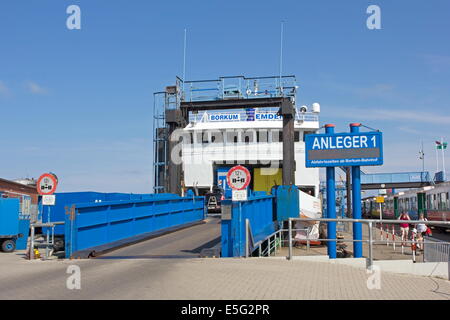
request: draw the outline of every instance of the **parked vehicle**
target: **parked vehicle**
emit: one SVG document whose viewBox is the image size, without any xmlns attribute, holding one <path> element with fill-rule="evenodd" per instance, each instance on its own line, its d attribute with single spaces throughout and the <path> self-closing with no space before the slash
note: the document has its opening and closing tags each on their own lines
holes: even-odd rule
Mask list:
<svg viewBox="0 0 450 320">
<path fill-rule="evenodd" d="M 6 252 L 12 252 L 16 250 L 16 246 L 17 240 L 23 236 L 23 234 L 19 233 L 19 216 L 20 200 L 16 198 L 0 198 L 0 245 L 1 251 Z"/>
<path fill-rule="evenodd" d="M 221 187 L 214 187 L 212 192 L 205 193 L 205 197 L 207 205 L 208 213 L 220 213 L 221 211 L 221 202 L 224 198 L 224 193 Z"/>
<path fill-rule="evenodd" d="M 382 211 L 383 219 L 392 219 L 396 218 L 403 212 L 407 212 L 412 220 L 417 220 L 421 212 L 430 221 L 450 221 L 450 182 L 446 182 L 430 186 L 404 191 L 391 194 L 385 197 L 385 203 L 382 204 Z M 369 217 L 376 219 L 380 218 L 379 204 L 376 202 L 374 197 L 363 199 L 363 209 Z M 432 227 L 435 229 L 447 230 L 449 226 L 441 226 L 437 225 Z"/>
</svg>

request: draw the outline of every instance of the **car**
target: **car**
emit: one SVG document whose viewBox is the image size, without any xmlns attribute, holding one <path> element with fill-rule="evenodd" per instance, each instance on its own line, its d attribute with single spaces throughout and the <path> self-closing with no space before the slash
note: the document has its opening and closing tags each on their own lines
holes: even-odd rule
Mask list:
<svg viewBox="0 0 450 320">
<path fill-rule="evenodd" d="M 206 200 L 208 213 L 220 213 L 221 211 L 221 202 L 224 198 L 224 193 L 221 187 L 214 187 L 212 191 L 205 194 L 205 198 Z"/>
</svg>

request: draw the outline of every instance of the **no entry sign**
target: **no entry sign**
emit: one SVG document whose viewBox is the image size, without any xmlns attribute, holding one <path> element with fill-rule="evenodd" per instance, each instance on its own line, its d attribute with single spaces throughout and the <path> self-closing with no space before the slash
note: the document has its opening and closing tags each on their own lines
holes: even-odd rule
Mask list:
<svg viewBox="0 0 450 320">
<path fill-rule="evenodd" d="M 47 173 L 40 176 L 37 182 L 37 192 L 41 195 L 49 195 L 53 194 L 56 190 L 57 183 L 58 183 L 57 179 L 55 175 L 50 173 Z"/>
<path fill-rule="evenodd" d="M 230 169 L 227 174 L 227 182 L 230 187 L 234 190 L 242 190 L 246 188 L 247 188 L 250 183 L 251 177 L 250 173 L 248 169 L 242 166 L 238 165 Z"/>
</svg>

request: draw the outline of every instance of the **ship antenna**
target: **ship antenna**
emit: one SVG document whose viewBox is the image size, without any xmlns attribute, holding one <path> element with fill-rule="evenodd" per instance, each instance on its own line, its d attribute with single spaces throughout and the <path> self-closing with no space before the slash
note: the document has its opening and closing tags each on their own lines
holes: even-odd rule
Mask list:
<svg viewBox="0 0 450 320">
<path fill-rule="evenodd" d="M 183 57 L 183 83 L 182 88 L 184 93 L 185 74 L 186 68 L 186 40 L 187 30 L 185 27 L 184 32 L 184 40 Z"/>
<path fill-rule="evenodd" d="M 283 64 L 282 66 L 283 60 L 283 38 L 284 24 L 284 20 L 281 21 L 280 41 L 280 54 L 279 73 L 279 80 L 280 94 L 281 96 L 283 91 L 282 88 L 282 70 Z"/>
</svg>

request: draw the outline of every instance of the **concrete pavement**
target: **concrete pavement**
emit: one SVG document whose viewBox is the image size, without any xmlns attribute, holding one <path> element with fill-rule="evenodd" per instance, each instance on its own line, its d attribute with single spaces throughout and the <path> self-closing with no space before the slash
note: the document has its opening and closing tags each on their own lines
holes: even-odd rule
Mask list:
<svg viewBox="0 0 450 320">
<path fill-rule="evenodd" d="M 15 254 L 0 254 L 0 299 L 234 299 L 407 299 L 450 299 L 450 281 L 426 277 L 405 275 L 380 272 L 380 289 L 368 289 L 367 282 L 370 275 L 364 269 L 351 266 L 311 261 L 288 261 L 284 259 L 269 258 L 231 259 L 203 259 L 199 258 L 185 259 L 138 258 L 49 261 L 28 261 Z M 81 289 L 68 290 L 65 284 L 70 274 L 65 273 L 70 265 L 80 266 L 81 276 Z"/>
<path fill-rule="evenodd" d="M 343 264 L 335 264 L 324 261 L 288 261 L 282 258 L 230 258 L 226 259 L 210 258 L 204 259 L 198 258 L 201 249 L 213 246 L 217 243 L 220 226 L 218 219 L 209 219 L 206 224 L 199 225 L 116 250 L 99 258 L 87 260 L 72 260 L 28 261 L 23 258 L 24 252 L 10 254 L 0 253 L 0 299 L 194 299 L 345 299 L 450 299 L 450 281 L 427 277 L 397 274 L 381 271 L 379 279 L 380 289 L 369 289 L 368 280 L 372 275 L 368 274 L 365 269 Z M 74 275 L 68 272 L 69 266 L 80 266 L 80 279 L 81 289 L 68 289 L 67 282 Z"/>
</svg>

